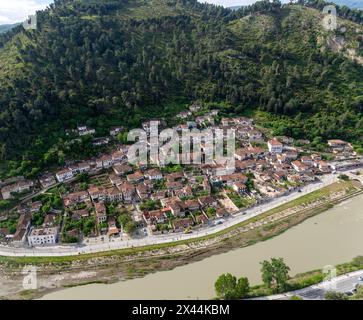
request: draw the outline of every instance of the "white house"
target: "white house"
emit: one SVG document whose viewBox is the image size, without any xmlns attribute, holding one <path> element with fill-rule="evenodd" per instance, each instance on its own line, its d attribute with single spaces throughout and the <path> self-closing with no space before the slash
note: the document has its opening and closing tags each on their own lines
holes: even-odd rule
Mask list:
<svg viewBox="0 0 363 320">
<path fill-rule="evenodd" d="M 123 127 L 113 127 L 112 129 L 111 127 L 110 134 L 111 136 L 115 136 L 121 132 L 122 132 L 126 129 Z"/>
<path fill-rule="evenodd" d="M 342 140 L 338 139 L 333 139 L 335 140 L 328 140 L 328 144 L 329 146 L 335 148 L 340 147 L 344 147 L 349 144 L 348 143 Z"/>
<path fill-rule="evenodd" d="M 96 215 L 98 223 L 101 223 L 106 221 L 107 219 L 106 208 L 104 204 L 105 203 L 95 203 L 95 207 Z"/>
<path fill-rule="evenodd" d="M 59 182 L 63 182 L 72 178 L 73 178 L 73 171 L 69 169 L 65 169 L 61 171 L 60 170 L 57 174 L 56 172 L 56 177 L 58 181 Z"/>
<path fill-rule="evenodd" d="M 298 172 L 304 172 L 308 170 L 309 168 L 309 166 L 305 164 L 304 164 L 300 161 L 297 160 L 292 162 L 291 163 L 294 169 Z"/>
<path fill-rule="evenodd" d="M 79 126 L 77 127 L 79 136 L 91 135 L 95 133 L 95 129 L 89 128 L 86 126 Z"/>
<path fill-rule="evenodd" d="M 307 166 L 312 166 L 314 162 L 312 158 L 308 156 L 302 156 L 301 158 L 301 162 L 304 164 L 309 165 Z"/>
<path fill-rule="evenodd" d="M 189 105 L 189 110 L 192 112 L 196 112 L 200 110 L 201 108 L 201 106 L 195 103 L 193 104 L 190 106 Z"/>
<path fill-rule="evenodd" d="M 105 155 L 101 157 L 102 163 L 103 168 L 108 168 L 112 167 L 113 163 L 113 161 L 112 156 L 108 155 Z"/>
<path fill-rule="evenodd" d="M 268 146 L 269 152 L 276 154 L 278 154 L 282 153 L 283 149 L 283 144 L 279 141 L 277 139 L 273 139 L 269 141 L 268 142 Z"/>
<path fill-rule="evenodd" d="M 29 235 L 28 236 L 28 242 L 30 246 L 45 245 L 49 245 L 54 244 L 57 242 L 58 238 L 58 229 L 57 227 L 54 227 L 50 228 L 38 228 L 32 229 Z"/>
<path fill-rule="evenodd" d="M 95 146 L 99 146 L 108 145 L 109 141 L 110 141 L 108 137 L 102 137 L 98 138 L 94 138 L 92 142 L 93 145 Z"/>
<path fill-rule="evenodd" d="M 156 169 L 152 169 L 148 170 L 145 174 L 146 177 L 151 180 L 159 180 L 163 178 L 163 176 L 160 170 Z"/>
<path fill-rule="evenodd" d="M 82 173 L 90 171 L 91 168 L 89 163 L 87 162 L 81 162 L 83 163 L 79 163 L 78 166 L 78 172 Z"/>
<path fill-rule="evenodd" d="M 192 112 L 190 111 L 183 111 L 181 112 L 175 116 L 178 118 L 185 119 L 192 115 Z"/>
<path fill-rule="evenodd" d="M 126 159 L 127 159 L 127 157 L 123 151 L 119 150 L 112 153 L 112 159 L 114 163 L 118 163 Z"/>
</svg>

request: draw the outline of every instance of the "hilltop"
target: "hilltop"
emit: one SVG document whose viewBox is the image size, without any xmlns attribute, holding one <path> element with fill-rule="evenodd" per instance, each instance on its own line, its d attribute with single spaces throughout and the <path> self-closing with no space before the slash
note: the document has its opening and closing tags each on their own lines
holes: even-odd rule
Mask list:
<svg viewBox="0 0 363 320">
<path fill-rule="evenodd" d="M 346 6 L 353 9 L 359 9 L 363 10 L 363 3 L 361 1 L 357 0 L 333 0 L 333 2 L 340 6 Z"/>
<path fill-rule="evenodd" d="M 17 24 L 17 23 L 15 24 L 6 24 L 0 25 L 0 33 L 2 33 L 6 32 L 10 30 L 19 24 Z"/>
<path fill-rule="evenodd" d="M 151 117 L 171 118 L 193 100 L 213 104 L 227 114 L 239 114 L 259 110 L 270 114 L 276 133 L 315 139 L 338 137 L 352 141 L 358 148 L 362 146 L 363 126 L 363 65 L 363 13 L 345 8 L 341 9 L 338 31 L 327 31 L 321 26 L 323 1 L 301 1 L 301 4 L 283 6 L 278 2 L 271 3 L 264 1 L 236 10 L 199 3 L 195 0 L 120 0 L 84 1 L 58 0 L 46 10 L 38 13 L 38 30 L 25 31 L 20 25 L 0 36 L 0 157 L 5 175 L 23 174 L 27 176 L 35 175 L 44 168 L 62 164 L 68 159 L 78 159 L 97 153 L 86 138 L 80 143 L 67 134 L 66 130 L 75 129 L 78 123 L 96 128 L 97 136 L 104 136 L 112 125 L 122 125 L 130 128 L 139 126 L 142 121 Z"/>
</svg>

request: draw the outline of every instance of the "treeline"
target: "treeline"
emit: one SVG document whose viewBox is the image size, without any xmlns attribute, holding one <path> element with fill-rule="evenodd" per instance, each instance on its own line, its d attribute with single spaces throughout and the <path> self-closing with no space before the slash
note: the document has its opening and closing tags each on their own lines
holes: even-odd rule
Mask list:
<svg viewBox="0 0 363 320">
<path fill-rule="evenodd" d="M 317 9 L 317 10 L 322 11 L 324 7 L 330 4 L 335 6 L 337 9 L 337 13 L 340 18 L 347 19 L 360 24 L 363 24 L 363 11 L 358 9 L 351 9 L 346 6 L 339 6 L 332 2 L 321 0 L 291 0 L 289 4 L 299 4 L 300 5 Z M 278 12 L 284 6 L 288 4 L 284 4 L 279 0 L 273 0 L 271 1 L 267 0 L 263 0 L 257 2 L 252 5 L 242 7 L 236 11 L 236 16 L 240 17 L 255 13 Z"/>
</svg>

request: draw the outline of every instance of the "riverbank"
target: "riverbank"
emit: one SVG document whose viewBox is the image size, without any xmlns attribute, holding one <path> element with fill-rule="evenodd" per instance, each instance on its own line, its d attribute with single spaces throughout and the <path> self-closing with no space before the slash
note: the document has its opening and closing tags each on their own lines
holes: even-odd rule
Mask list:
<svg viewBox="0 0 363 320">
<path fill-rule="evenodd" d="M 344 293 L 343 289 L 350 291 L 355 289 L 355 284 L 359 283 L 363 284 L 358 278 L 363 276 L 363 256 L 356 256 L 351 262 L 339 264 L 335 266 L 330 266 L 329 270 L 334 272 L 334 277 L 331 274 L 325 273 L 321 270 L 315 270 L 296 275 L 288 280 L 287 285 L 287 290 L 283 293 L 272 295 L 272 291 L 263 285 L 259 285 L 252 287 L 248 296 L 258 300 L 285 300 L 297 296 L 303 299 L 324 299 L 325 292 L 332 291 L 336 291 Z M 348 282 L 348 286 L 340 288 L 336 285 L 340 282 Z"/>
<path fill-rule="evenodd" d="M 134 252 L 124 250 L 99 254 L 91 257 L 84 256 L 76 257 L 16 258 L 0 257 L 1 272 L 5 283 L 2 287 L 2 295 L 6 294 L 11 298 L 31 298 L 40 296 L 46 293 L 66 286 L 83 284 L 96 281 L 111 282 L 143 276 L 156 271 L 167 270 L 196 261 L 237 248 L 247 246 L 262 240 L 268 239 L 283 232 L 306 219 L 326 210 L 336 204 L 362 192 L 361 187 L 358 183 L 350 181 L 337 183 L 283 205 L 258 216 L 213 237 L 192 242 L 177 243 L 170 246 L 162 246 L 150 248 L 135 248 Z M 21 268 L 27 264 L 36 264 L 38 268 L 38 278 L 39 290 L 32 292 L 21 290 Z"/>
</svg>

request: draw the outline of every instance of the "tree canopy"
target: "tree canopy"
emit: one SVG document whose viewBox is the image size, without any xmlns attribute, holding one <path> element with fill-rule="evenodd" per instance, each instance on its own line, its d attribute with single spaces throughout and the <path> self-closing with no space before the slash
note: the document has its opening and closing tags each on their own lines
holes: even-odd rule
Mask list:
<svg viewBox="0 0 363 320">
<path fill-rule="evenodd" d="M 288 273 L 291 269 L 284 263 L 283 258 L 272 258 L 270 262 L 266 260 L 261 263 L 261 270 L 263 283 L 269 288 L 273 289 L 276 292 L 284 291 L 286 288 L 288 277 L 289 279 Z"/>
<path fill-rule="evenodd" d="M 218 298 L 227 300 L 234 299 L 241 299 L 247 296 L 249 289 L 249 283 L 248 278 L 242 277 L 237 280 L 237 278 L 229 273 L 220 276 L 217 280 L 215 284 L 215 290 Z"/>
</svg>

